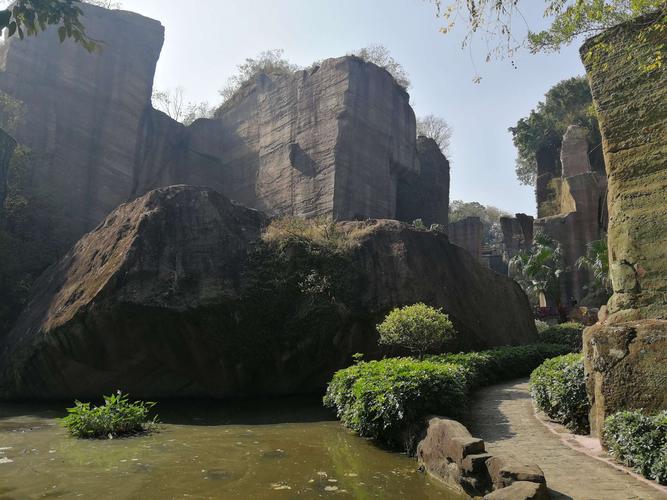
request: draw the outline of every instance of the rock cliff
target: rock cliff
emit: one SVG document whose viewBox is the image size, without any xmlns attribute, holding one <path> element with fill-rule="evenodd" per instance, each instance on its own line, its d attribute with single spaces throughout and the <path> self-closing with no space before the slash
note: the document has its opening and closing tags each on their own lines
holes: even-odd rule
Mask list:
<svg viewBox="0 0 667 500">
<path fill-rule="evenodd" d="M 10 162 L 16 146 L 16 141 L 11 136 L 1 129 L 0 130 L 0 209 L 2 209 L 7 193 L 7 187 Z"/>
<path fill-rule="evenodd" d="M 605 321 L 586 330 L 584 334 L 584 353 L 589 398 L 591 402 L 591 426 L 594 432 L 600 433 L 605 417 L 616 411 L 627 408 L 666 409 L 665 386 L 667 382 L 667 364 L 665 360 L 667 336 L 667 204 L 665 199 L 667 181 L 667 65 L 655 65 L 655 47 L 666 42 L 667 21 L 664 11 L 613 28 L 586 42 L 580 51 L 588 74 L 601 129 L 609 190 L 608 202 L 609 218 L 608 243 L 613 294 L 608 303 L 608 316 Z"/>
<path fill-rule="evenodd" d="M 104 41 L 102 52 L 92 55 L 73 43 L 54 44 L 54 31 L 22 41 L 10 39 L 0 54 L 0 89 L 26 104 L 27 114 L 16 138 L 47 160 L 32 175 L 60 201 L 80 234 L 96 225 L 116 206 L 157 187 L 181 183 L 211 187 L 247 206 L 263 210 L 272 215 L 324 216 L 338 220 L 373 218 L 402 218 L 396 205 L 402 179 L 412 186 L 428 186 L 429 198 L 420 204 L 420 198 L 400 200 L 411 216 L 445 224 L 449 188 L 448 165 L 442 155 L 416 145 L 415 116 L 408 95 L 384 69 L 351 56 L 326 60 L 310 69 L 289 74 L 259 74 L 218 110 L 215 119 L 199 120 L 187 128 L 151 107 L 151 93 L 155 68 L 165 36 L 161 23 L 133 13 L 84 5 L 85 21 L 90 37 Z"/>
<path fill-rule="evenodd" d="M 324 243 L 287 235 L 270 239 L 260 236 L 268 220 L 260 212 L 234 204 L 211 189 L 177 186 L 155 190 L 115 210 L 102 224 L 81 239 L 66 256 L 39 278 L 32 300 L 9 335 L 0 343 L 0 396 L 36 398 L 93 397 L 120 387 L 138 397 L 181 396 L 230 396 L 320 391 L 335 370 L 349 363 L 354 352 L 378 355 L 376 325 L 392 307 L 422 301 L 445 308 L 460 333 L 451 349 L 480 348 L 534 341 L 536 333 L 527 299 L 516 283 L 483 267 L 441 233 L 420 230 L 396 221 L 378 220 L 340 223 Z"/>
</svg>

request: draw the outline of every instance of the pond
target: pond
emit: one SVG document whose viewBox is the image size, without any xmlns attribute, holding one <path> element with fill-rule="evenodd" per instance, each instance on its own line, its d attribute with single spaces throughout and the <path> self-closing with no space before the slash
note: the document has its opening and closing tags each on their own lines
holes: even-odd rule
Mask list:
<svg viewBox="0 0 667 500">
<path fill-rule="evenodd" d="M 69 437 L 57 420 L 66 404 L 36 404 L 0 403 L 0 499 L 45 498 L 195 498 L 324 498 L 329 497 L 398 499 L 402 498 L 459 500 L 459 496 L 432 479 L 416 470 L 416 461 L 408 456 L 386 451 L 344 429 L 315 399 L 289 398 L 277 400 L 221 402 L 193 401 L 163 402 L 157 406 L 162 423 L 158 432 L 151 435 L 111 440 L 80 440 Z"/>
</svg>

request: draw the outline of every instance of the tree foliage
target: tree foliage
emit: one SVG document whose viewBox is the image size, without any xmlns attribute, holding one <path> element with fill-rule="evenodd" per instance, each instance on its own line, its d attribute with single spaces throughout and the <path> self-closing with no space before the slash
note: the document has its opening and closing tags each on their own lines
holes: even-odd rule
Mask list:
<svg viewBox="0 0 667 500">
<path fill-rule="evenodd" d="M 518 153 L 516 164 L 516 174 L 521 184 L 534 185 L 536 180 L 538 155 L 549 158 L 551 162 L 558 163 L 563 135 L 569 125 L 580 125 L 588 131 L 587 137 L 591 150 L 590 156 L 593 169 L 604 170 L 604 164 L 600 145 L 601 139 L 598 122 L 593 108 L 591 91 L 586 78 L 582 76 L 561 81 L 552 87 L 545 95 L 545 100 L 538 103 L 537 107 L 526 117 L 520 119 L 515 126 L 509 128 Z"/>
<path fill-rule="evenodd" d="M 246 58 L 245 62 L 237 66 L 237 73 L 229 77 L 225 85 L 219 92 L 224 102 L 232 98 L 246 83 L 251 81 L 259 75 L 263 73 L 268 75 L 275 74 L 289 74 L 300 69 L 299 66 L 292 64 L 283 55 L 284 49 L 273 49 L 262 52 L 253 58 Z"/>
<path fill-rule="evenodd" d="M 174 89 L 161 90 L 155 89 L 152 94 L 152 102 L 154 107 L 163 112 L 175 120 L 180 122 L 187 126 L 191 124 L 196 120 L 200 118 L 209 118 L 213 117 L 214 111 L 214 107 L 205 101 L 199 103 L 185 100 L 185 91 L 181 86 Z"/>
<path fill-rule="evenodd" d="M 410 86 L 410 80 L 407 72 L 400 63 L 395 60 L 388 49 L 384 46 L 380 44 L 371 44 L 352 53 L 363 60 L 377 65 L 388 71 L 394 79 L 402 88 L 407 90 Z"/>
<path fill-rule="evenodd" d="M 452 133 L 452 128 L 443 118 L 430 114 L 416 119 L 416 126 L 417 136 L 424 136 L 433 139 L 438 145 L 443 154 L 448 155 Z"/>
<path fill-rule="evenodd" d="M 75 0 L 17 0 L 8 8 L 0 11 L 0 29 L 6 28 L 6 37 L 18 36 L 22 40 L 27 36 L 34 36 L 44 31 L 50 26 L 58 26 L 57 32 L 61 43 L 67 39 L 71 39 L 80 44 L 91 53 L 100 47 L 100 42 L 92 39 L 86 34 L 85 28 L 80 19 L 83 15 L 79 2 Z"/>
<path fill-rule="evenodd" d="M 393 309 L 377 327 L 380 337 L 379 342 L 384 345 L 406 349 L 416 353 L 420 358 L 424 353 L 434 351 L 442 347 L 446 341 L 452 339 L 455 333 L 454 327 L 446 314 L 442 313 L 442 309 L 436 309 L 421 303 Z"/>
<path fill-rule="evenodd" d="M 523 288 L 529 296 L 535 299 L 540 293 L 559 301 L 560 277 L 563 271 L 562 264 L 562 253 L 560 245 L 554 240 L 544 233 L 536 233 L 532 247 L 520 252 L 511 259 L 509 265 L 511 274 Z"/>
<path fill-rule="evenodd" d="M 528 31 L 524 37 L 527 21 L 521 10 L 522 5 L 535 0 L 443 0 L 433 0 L 438 14 L 447 24 L 440 30 L 446 33 L 452 30 L 456 25 L 463 24 L 465 28 L 464 46 L 468 45 L 475 35 L 481 34 L 489 47 L 487 60 L 492 57 L 512 57 L 516 50 L 526 46 L 533 52 L 558 50 L 581 36 L 590 36 L 610 27 L 649 12 L 667 8 L 666 0 L 542 0 L 544 7 L 544 16 L 551 23 L 548 29 L 540 32 Z"/>
<path fill-rule="evenodd" d="M 586 255 L 579 258 L 576 263 L 577 268 L 582 269 L 587 269 L 593 274 L 593 289 L 600 290 L 607 292 L 611 292 L 611 282 L 609 274 L 609 260 L 607 238 L 602 239 L 593 241 L 588 243 Z"/>
</svg>

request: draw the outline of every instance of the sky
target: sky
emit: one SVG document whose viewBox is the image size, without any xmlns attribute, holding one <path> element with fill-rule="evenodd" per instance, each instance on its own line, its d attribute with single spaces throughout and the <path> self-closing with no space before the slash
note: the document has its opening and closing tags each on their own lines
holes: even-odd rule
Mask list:
<svg viewBox="0 0 667 500">
<path fill-rule="evenodd" d="M 190 0 L 122 0 L 122 8 L 159 20 L 166 27 L 165 42 L 156 72 L 155 87 L 161 89 L 184 88 L 186 100 L 219 102 L 218 91 L 244 60 L 268 49 L 284 49 L 284 55 L 293 63 L 305 66 L 316 60 L 343 55 L 370 44 L 383 44 L 407 71 L 411 80 L 410 94 L 417 116 L 433 114 L 443 118 L 454 128 L 449 156 L 451 163 L 451 181 L 450 198 L 496 206 L 509 212 L 535 214 L 533 187 L 519 185 L 514 172 L 516 153 L 508 128 L 533 109 L 551 86 L 561 80 L 585 73 L 578 54 L 578 42 L 558 53 L 534 55 L 524 50 L 514 58 L 514 66 L 507 60 L 485 62 L 487 51 L 483 39 L 476 39 L 470 48 L 460 49 L 464 30 L 456 29 L 447 35 L 438 31 L 445 23 L 436 17 L 435 7 L 427 0 Z M 519 4 L 531 30 L 537 30 L 546 25 L 539 2 L 528 0 Z M 525 32 L 526 24 L 517 26 L 517 33 Z M 480 83 L 473 82 L 475 75 L 482 76 Z"/>
</svg>

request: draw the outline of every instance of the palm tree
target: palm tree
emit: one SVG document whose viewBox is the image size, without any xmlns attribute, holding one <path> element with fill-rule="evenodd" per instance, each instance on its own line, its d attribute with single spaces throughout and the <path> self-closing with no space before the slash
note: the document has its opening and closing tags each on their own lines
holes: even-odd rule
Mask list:
<svg viewBox="0 0 667 500">
<path fill-rule="evenodd" d="M 609 261 L 607 239 L 603 239 L 593 241 L 587 244 L 587 253 L 576 261 L 576 265 L 578 269 L 587 269 L 593 274 L 593 281 L 592 285 L 595 290 L 603 291 L 607 293 L 611 293 L 611 284 L 609 276 Z"/>
<path fill-rule="evenodd" d="M 563 272 L 562 265 L 562 254 L 560 245 L 550 237 L 542 232 L 535 235 L 532 247 L 519 253 L 509 261 L 510 275 L 514 277 L 530 297 L 539 297 L 540 306 L 546 305 L 546 297 L 552 297 L 558 306 L 560 302 L 560 276 Z"/>
</svg>

